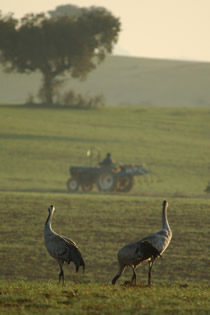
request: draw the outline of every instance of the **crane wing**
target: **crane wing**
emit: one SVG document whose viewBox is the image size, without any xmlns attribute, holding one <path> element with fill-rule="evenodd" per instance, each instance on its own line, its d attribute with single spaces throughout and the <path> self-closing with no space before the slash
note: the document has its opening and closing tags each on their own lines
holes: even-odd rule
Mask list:
<svg viewBox="0 0 210 315">
<path fill-rule="evenodd" d="M 146 241 L 150 243 L 159 253 L 163 253 L 163 252 L 167 247 L 170 241 L 171 237 L 168 231 L 164 229 L 163 229 L 158 232 L 150 235 L 147 237 L 142 239 L 140 242 L 142 242 Z"/>
<path fill-rule="evenodd" d="M 75 242 L 72 241 L 72 240 L 62 236 L 56 234 L 52 234 L 54 235 L 47 239 L 46 246 L 51 256 L 55 258 L 56 259 L 60 259 L 67 262 L 68 264 L 72 261 L 75 265 L 76 267 L 76 271 L 78 271 L 79 267 L 79 266 L 83 266 L 83 271 L 85 268 L 85 264 L 81 254 Z"/>
<path fill-rule="evenodd" d="M 68 256 L 69 251 L 72 247 L 77 248 L 72 241 L 66 239 L 56 234 L 54 234 L 49 237 L 49 239 L 48 237 L 45 243 L 48 250 L 52 257 L 53 256 L 55 258 L 61 258 L 65 260 Z"/>
</svg>

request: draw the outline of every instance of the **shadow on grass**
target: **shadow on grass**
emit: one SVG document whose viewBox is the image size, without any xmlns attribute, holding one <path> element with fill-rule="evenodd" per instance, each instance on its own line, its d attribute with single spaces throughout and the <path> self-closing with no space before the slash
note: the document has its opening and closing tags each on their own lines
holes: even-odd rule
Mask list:
<svg viewBox="0 0 210 315">
<path fill-rule="evenodd" d="M 24 134 L 19 134 L 1 133 L 0 138 L 0 139 L 13 140 L 27 140 L 34 141 L 32 140 L 39 141 L 64 141 L 69 143 L 70 142 L 80 142 L 91 143 L 96 142 L 100 143 L 104 141 L 103 140 L 94 138 L 90 139 L 86 138 L 74 138 L 66 136 L 52 136 L 42 135 Z M 114 140 L 110 142 L 115 142 Z"/>
<path fill-rule="evenodd" d="M 0 188 L 0 192 L 4 192 L 31 193 L 47 193 L 75 195 L 90 195 L 95 196 L 93 195 L 104 196 L 120 196 L 133 197 L 137 197 L 142 196 L 140 197 L 161 198 L 183 198 L 183 196 L 177 196 L 173 194 L 165 193 L 156 193 L 154 194 L 150 193 L 128 192 L 130 193 L 118 192 L 105 192 L 97 191 L 87 192 L 81 191 L 71 192 L 67 190 L 63 189 L 46 189 L 26 188 L 21 189 L 19 188 Z M 203 199 L 204 195 L 185 195 L 184 198 L 190 199 L 194 198 Z M 210 199 L 210 195 L 207 196 L 205 195 L 205 199 Z"/>
</svg>

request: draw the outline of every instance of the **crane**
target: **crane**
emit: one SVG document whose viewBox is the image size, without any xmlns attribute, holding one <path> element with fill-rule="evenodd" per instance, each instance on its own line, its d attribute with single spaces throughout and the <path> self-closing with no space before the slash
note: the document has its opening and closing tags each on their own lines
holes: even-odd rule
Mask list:
<svg viewBox="0 0 210 315">
<path fill-rule="evenodd" d="M 45 245 L 50 255 L 56 260 L 59 265 L 60 269 L 59 278 L 59 284 L 62 279 L 63 285 L 64 283 L 64 276 L 63 265 L 66 261 L 69 265 L 71 261 L 75 264 L 76 270 L 77 273 L 81 265 L 83 268 L 83 272 L 85 269 L 85 263 L 80 252 L 76 243 L 72 240 L 64 236 L 62 236 L 58 234 L 53 230 L 51 226 L 53 214 L 56 208 L 52 205 L 50 205 L 48 209 L 49 213 L 48 217 L 45 224 L 44 231 L 44 237 Z"/>
<path fill-rule="evenodd" d="M 162 228 L 161 230 L 146 237 L 139 241 L 127 244 L 120 249 L 118 253 L 118 258 L 119 270 L 115 277 L 112 280 L 112 284 L 115 284 L 122 274 L 127 267 L 131 267 L 133 272 L 132 283 L 136 284 L 136 268 L 144 261 L 149 261 L 148 281 L 148 285 L 151 285 L 151 273 L 153 264 L 156 258 L 160 257 L 169 245 L 172 237 L 172 232 L 168 223 L 167 214 L 168 202 L 164 199 L 162 206 L 163 206 L 162 211 Z"/>
</svg>

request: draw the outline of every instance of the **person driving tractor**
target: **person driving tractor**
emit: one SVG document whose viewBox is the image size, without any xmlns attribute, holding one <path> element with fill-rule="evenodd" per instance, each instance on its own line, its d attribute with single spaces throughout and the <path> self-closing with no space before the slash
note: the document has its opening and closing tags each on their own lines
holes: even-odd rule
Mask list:
<svg viewBox="0 0 210 315">
<path fill-rule="evenodd" d="M 102 162 L 99 163 L 99 165 L 104 166 L 111 166 L 112 164 L 112 160 L 110 152 L 109 154 L 108 152 L 105 158 Z"/>
</svg>

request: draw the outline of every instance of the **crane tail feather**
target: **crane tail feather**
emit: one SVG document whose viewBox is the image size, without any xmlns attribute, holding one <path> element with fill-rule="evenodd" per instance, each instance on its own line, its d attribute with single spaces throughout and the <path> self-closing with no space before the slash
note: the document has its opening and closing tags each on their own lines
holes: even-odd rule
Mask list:
<svg viewBox="0 0 210 315">
<path fill-rule="evenodd" d="M 149 241 L 145 240 L 142 240 L 140 244 L 140 248 L 138 248 L 136 252 L 138 252 L 138 250 L 140 250 L 142 257 L 143 260 L 150 258 L 150 257 L 154 259 L 154 261 L 157 257 L 161 257 L 160 253 Z"/>
<path fill-rule="evenodd" d="M 76 274 L 79 270 L 80 266 L 84 267 L 83 268 L 83 273 L 85 270 L 85 263 L 81 255 L 82 254 L 78 255 L 77 259 L 73 261 L 75 265 L 76 269 Z"/>
</svg>

